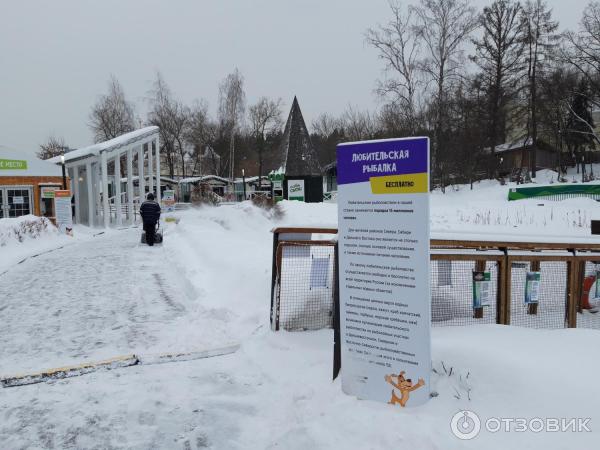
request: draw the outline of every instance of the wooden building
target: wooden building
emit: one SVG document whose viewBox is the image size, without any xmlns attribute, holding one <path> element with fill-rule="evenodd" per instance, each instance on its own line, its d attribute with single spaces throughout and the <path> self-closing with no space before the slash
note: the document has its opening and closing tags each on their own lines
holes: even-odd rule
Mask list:
<svg viewBox="0 0 600 450">
<path fill-rule="evenodd" d="M 506 176 L 522 168 L 526 168 L 531 169 L 532 161 L 532 138 L 523 138 L 496 146 L 494 154 L 497 160 L 497 165 L 500 176 Z M 536 170 L 547 169 L 556 170 L 558 163 L 558 154 L 556 149 L 539 139 L 536 154 Z"/>
<path fill-rule="evenodd" d="M 0 149 L 0 218 L 14 218 L 30 214 L 54 219 L 55 213 L 53 191 L 62 189 L 63 183 L 62 171 L 61 167 L 33 156 L 27 155 L 21 152 L 11 151 Z"/>
</svg>

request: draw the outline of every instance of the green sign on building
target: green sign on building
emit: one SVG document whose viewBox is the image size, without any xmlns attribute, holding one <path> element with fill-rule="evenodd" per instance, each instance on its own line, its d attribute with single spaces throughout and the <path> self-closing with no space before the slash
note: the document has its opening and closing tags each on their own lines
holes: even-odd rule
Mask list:
<svg viewBox="0 0 600 450">
<path fill-rule="evenodd" d="M 27 170 L 27 161 L 25 160 L 18 160 L 0 159 L 0 170 Z"/>
</svg>

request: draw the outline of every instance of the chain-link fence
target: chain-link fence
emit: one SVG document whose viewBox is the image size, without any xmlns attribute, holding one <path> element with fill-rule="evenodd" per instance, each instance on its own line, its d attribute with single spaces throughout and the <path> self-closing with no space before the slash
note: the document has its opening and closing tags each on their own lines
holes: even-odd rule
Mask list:
<svg viewBox="0 0 600 450">
<path fill-rule="evenodd" d="M 511 261 L 509 257 L 510 271 L 510 325 L 534 328 L 554 329 L 567 327 L 568 301 L 567 293 L 568 287 L 568 261 Z"/>
<path fill-rule="evenodd" d="M 287 330 L 313 330 L 332 327 L 335 265 L 334 267 L 334 243 L 316 243 L 308 241 L 304 242 L 280 242 L 277 251 L 277 272 L 275 292 L 275 310 L 276 327 Z"/>
<path fill-rule="evenodd" d="M 430 279 L 431 291 L 431 317 L 433 326 L 451 326 L 498 323 L 498 301 L 499 261 L 484 261 L 478 262 L 474 260 L 452 260 L 452 255 L 447 255 L 447 259 L 437 259 L 431 261 Z M 478 272 L 477 268 L 489 274 L 489 280 L 487 296 L 488 301 L 482 307 L 474 308 L 473 280 L 474 272 Z M 478 267 L 482 262 L 484 267 Z"/>
<path fill-rule="evenodd" d="M 503 324 L 533 328 L 550 329 L 573 327 L 600 329 L 600 245 L 587 244 L 579 247 L 563 244 L 450 241 L 432 241 L 430 274 L 432 326 L 465 326 L 479 324 Z M 273 329 L 300 330 L 311 330 L 331 327 L 338 293 L 336 289 L 335 241 L 310 239 L 322 236 L 318 233 L 335 234 L 333 229 L 287 229 L 278 232 L 288 240 L 282 240 L 275 230 L 273 254 L 272 307 L 271 314 Z"/>
<path fill-rule="evenodd" d="M 582 277 L 580 277 L 581 291 L 579 295 L 579 301 L 577 311 L 577 328 L 584 328 L 600 329 L 600 282 L 599 278 L 600 272 L 600 258 L 597 260 L 588 260 L 582 261 Z"/>
</svg>

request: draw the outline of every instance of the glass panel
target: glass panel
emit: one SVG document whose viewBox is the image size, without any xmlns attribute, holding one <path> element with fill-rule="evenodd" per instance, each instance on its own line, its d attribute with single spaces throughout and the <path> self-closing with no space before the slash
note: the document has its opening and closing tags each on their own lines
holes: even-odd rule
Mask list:
<svg viewBox="0 0 600 450">
<path fill-rule="evenodd" d="M 14 218 L 29 214 L 31 213 L 30 202 L 30 196 L 29 189 L 6 189 L 9 210 L 8 210 L 10 218 Z"/>
</svg>

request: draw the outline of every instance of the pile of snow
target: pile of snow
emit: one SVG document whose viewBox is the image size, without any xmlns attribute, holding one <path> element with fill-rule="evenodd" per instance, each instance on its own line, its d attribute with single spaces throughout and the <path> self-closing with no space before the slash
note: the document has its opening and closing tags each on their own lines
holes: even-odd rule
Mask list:
<svg viewBox="0 0 600 450">
<path fill-rule="evenodd" d="M 59 247 L 64 242 L 63 237 L 59 235 L 58 229 L 46 218 L 28 215 L 17 218 L 0 219 L 0 275 L 25 258 L 39 253 L 45 251 Z"/>
<path fill-rule="evenodd" d="M 46 252 L 80 240 L 90 238 L 95 230 L 77 225 L 74 229 L 74 237 L 60 234 L 58 229 L 48 218 L 31 215 L 26 215 L 16 218 L 0 219 L 0 275 L 16 264 L 31 256 Z"/>
<path fill-rule="evenodd" d="M 216 321 L 228 329 L 232 337 L 238 339 L 258 328 L 268 325 L 269 317 L 272 253 L 272 228 L 280 226 L 336 226 L 337 212 L 336 205 L 324 204 L 307 205 L 302 203 L 284 201 L 275 208 L 268 210 L 254 206 L 251 202 L 217 207 L 207 206 L 174 213 L 180 220 L 178 225 L 169 224 L 165 231 L 165 250 L 169 259 L 183 276 L 188 279 L 199 296 L 198 301 Z"/>
<path fill-rule="evenodd" d="M 0 247 L 22 243 L 29 239 L 47 238 L 58 234 L 58 230 L 48 218 L 31 215 L 26 215 L 18 218 L 0 219 Z"/>
</svg>

